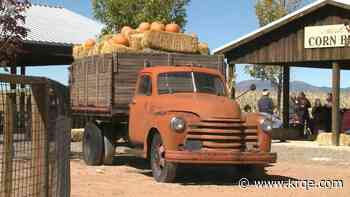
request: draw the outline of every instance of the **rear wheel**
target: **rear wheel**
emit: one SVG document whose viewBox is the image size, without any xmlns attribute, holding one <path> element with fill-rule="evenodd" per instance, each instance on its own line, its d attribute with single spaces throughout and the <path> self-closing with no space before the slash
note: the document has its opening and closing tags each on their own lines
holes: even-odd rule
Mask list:
<svg viewBox="0 0 350 197">
<path fill-rule="evenodd" d="M 157 182 L 173 182 L 176 176 L 176 172 L 177 166 L 176 164 L 171 162 L 167 162 L 165 159 L 165 149 L 160 135 L 159 134 L 155 134 L 152 139 L 150 154 L 150 164 L 152 169 L 152 173 L 154 178 Z"/>
<path fill-rule="evenodd" d="M 108 124 L 102 124 L 101 127 L 103 133 L 104 141 L 104 146 L 103 163 L 106 165 L 112 165 L 113 163 L 113 158 L 115 154 L 115 142 L 116 138 L 114 134 L 113 126 Z"/>
<path fill-rule="evenodd" d="M 90 122 L 86 124 L 83 137 L 83 158 L 86 164 L 89 165 L 102 165 L 102 161 L 104 145 L 104 138 L 102 134 L 102 132 L 94 123 Z"/>
</svg>

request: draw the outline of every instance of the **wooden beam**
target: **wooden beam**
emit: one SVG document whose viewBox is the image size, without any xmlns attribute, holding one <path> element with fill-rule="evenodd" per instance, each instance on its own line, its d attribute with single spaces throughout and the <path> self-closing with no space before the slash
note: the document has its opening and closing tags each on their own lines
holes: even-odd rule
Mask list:
<svg viewBox="0 0 350 197">
<path fill-rule="evenodd" d="M 20 84 L 20 92 L 19 107 L 19 111 L 20 117 L 19 115 L 19 120 L 21 127 L 18 129 L 21 129 L 24 134 L 25 128 L 25 122 L 26 124 L 25 117 L 25 88 L 25 84 Z M 21 66 L 20 69 L 20 74 L 21 76 L 25 76 L 25 72 L 26 70 L 25 66 Z"/>
<path fill-rule="evenodd" d="M 15 131 L 15 118 L 16 112 L 15 114 L 16 105 L 15 101 L 16 97 L 16 93 L 10 93 L 6 96 L 6 100 L 3 102 L 6 102 L 4 120 L 4 133 L 3 158 L 2 165 L 3 163 L 2 170 L 2 175 L 1 173 L 2 178 L 2 182 L 0 190 L 4 191 L 4 197 L 12 197 L 13 177 L 14 173 L 13 168 L 13 158 L 15 150 L 14 149 L 13 138 Z"/>
<path fill-rule="evenodd" d="M 338 146 L 339 146 L 340 130 L 340 112 L 339 108 L 340 90 L 340 68 L 339 63 L 335 62 L 332 65 L 333 69 L 332 70 L 332 133 L 333 131 L 332 140 L 332 144 Z"/>
<path fill-rule="evenodd" d="M 34 170 L 33 181 L 33 192 L 41 196 L 48 197 L 49 169 L 49 156 L 48 127 L 49 93 L 48 84 L 42 84 L 40 85 L 32 85 L 32 89 L 34 105 L 34 111 L 32 119 L 32 151 L 32 165 L 36 167 L 32 170 Z"/>
<path fill-rule="evenodd" d="M 283 80 L 282 85 L 283 85 L 282 89 L 283 105 L 283 128 L 288 128 L 289 126 L 289 102 L 290 78 L 290 67 L 285 65 L 283 67 Z"/>
<path fill-rule="evenodd" d="M 229 97 L 232 99 L 236 98 L 235 97 L 235 64 L 228 64 L 227 82 L 227 86 L 229 89 Z"/>
</svg>

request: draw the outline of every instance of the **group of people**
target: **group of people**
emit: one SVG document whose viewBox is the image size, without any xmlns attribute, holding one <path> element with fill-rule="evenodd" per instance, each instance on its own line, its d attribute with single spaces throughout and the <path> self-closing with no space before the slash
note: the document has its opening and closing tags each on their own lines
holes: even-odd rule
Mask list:
<svg viewBox="0 0 350 197">
<path fill-rule="evenodd" d="M 294 124 L 291 126 L 298 126 L 305 130 L 309 131 L 312 134 L 316 134 L 320 131 L 331 131 L 331 127 L 332 119 L 331 121 L 332 103 L 332 94 L 330 93 L 327 94 L 326 102 L 323 106 L 320 99 L 316 99 L 312 108 L 310 101 L 306 96 L 304 92 L 300 92 L 297 96 L 292 96 L 290 99 L 290 106 L 289 110 L 290 114 L 290 124 Z M 258 111 L 264 113 L 273 114 L 274 105 L 272 99 L 268 90 L 264 89 L 262 93 L 262 97 L 258 101 Z M 311 109 L 311 117 L 310 114 L 310 107 Z"/>
</svg>

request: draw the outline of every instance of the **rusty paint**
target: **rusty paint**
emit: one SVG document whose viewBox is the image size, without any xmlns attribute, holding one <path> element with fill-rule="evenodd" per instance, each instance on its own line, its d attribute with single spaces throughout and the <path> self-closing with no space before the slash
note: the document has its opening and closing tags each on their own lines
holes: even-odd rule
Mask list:
<svg viewBox="0 0 350 197">
<path fill-rule="evenodd" d="M 193 92 L 189 93 L 173 94 L 158 94 L 157 77 L 160 73 L 169 72 L 199 72 L 219 76 L 224 83 L 224 78 L 220 72 L 215 70 L 201 67 L 179 66 L 158 66 L 156 67 L 146 68 L 140 71 L 136 87 L 139 87 L 141 76 L 148 76 L 152 83 L 150 95 L 138 95 L 138 88 L 136 88 L 134 97 L 130 105 L 129 134 L 129 138 L 133 144 L 137 144 L 144 145 L 144 151 L 143 156 L 147 157 L 148 146 L 149 141 L 148 138 L 151 131 L 156 131 L 160 134 L 163 141 L 166 156 L 166 160 L 174 162 L 185 163 L 200 163 L 245 164 L 272 163 L 276 161 L 276 153 L 270 153 L 271 136 L 259 128 L 260 115 L 254 113 L 243 116 L 237 102 L 230 99 L 226 96 Z M 170 120 L 174 117 L 179 117 L 186 120 L 186 129 L 181 132 L 173 131 L 170 127 Z M 197 140 L 201 145 L 200 151 L 189 151 L 185 149 L 186 140 Z"/>
<path fill-rule="evenodd" d="M 256 152 L 240 152 L 230 151 L 232 152 L 224 151 L 202 151 L 198 152 L 180 151 L 167 151 L 165 155 L 165 159 L 170 162 L 183 163 L 188 163 L 223 164 L 262 164 L 275 163 L 277 157 L 276 153 Z"/>
</svg>

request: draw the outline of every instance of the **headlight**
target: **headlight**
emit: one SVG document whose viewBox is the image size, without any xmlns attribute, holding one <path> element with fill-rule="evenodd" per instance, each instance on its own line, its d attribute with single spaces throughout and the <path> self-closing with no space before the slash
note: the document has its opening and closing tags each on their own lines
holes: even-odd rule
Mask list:
<svg viewBox="0 0 350 197">
<path fill-rule="evenodd" d="M 269 118 L 265 118 L 260 121 L 260 125 L 263 131 L 270 132 L 273 128 L 273 123 L 271 119 Z"/>
<path fill-rule="evenodd" d="M 170 126 L 172 130 L 173 129 L 175 131 L 179 132 L 184 131 L 186 126 L 186 122 L 183 118 L 177 117 L 173 117 L 170 122 Z"/>
</svg>

